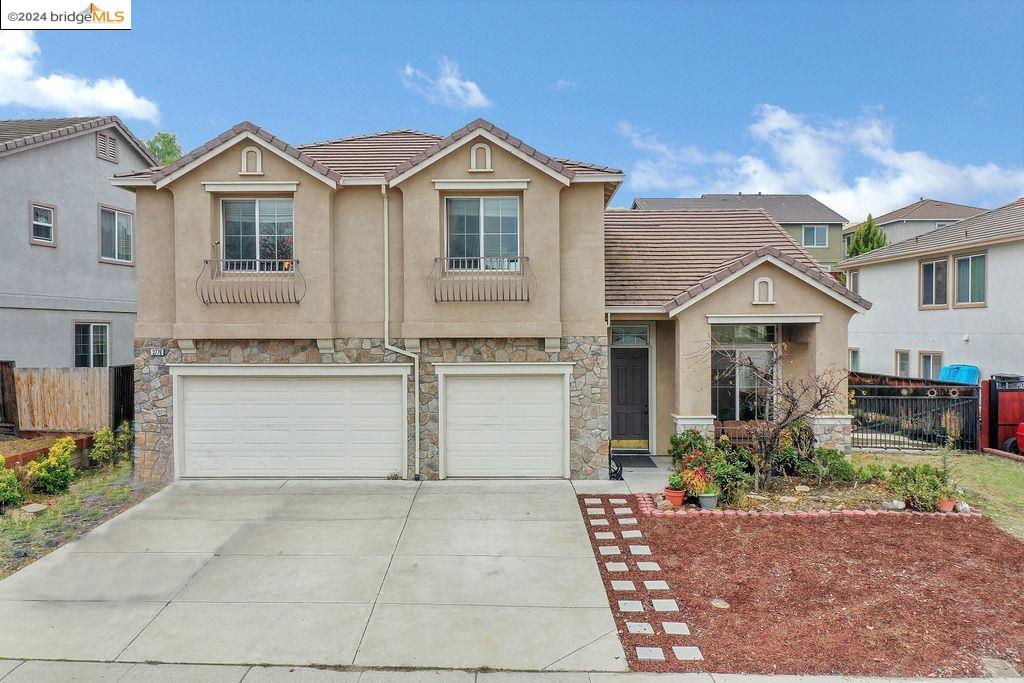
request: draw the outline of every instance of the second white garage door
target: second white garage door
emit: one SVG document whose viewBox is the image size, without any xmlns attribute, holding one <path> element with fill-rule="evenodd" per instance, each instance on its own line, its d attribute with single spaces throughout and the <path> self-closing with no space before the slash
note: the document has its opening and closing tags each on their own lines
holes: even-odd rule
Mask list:
<svg viewBox="0 0 1024 683">
<path fill-rule="evenodd" d="M 443 412 L 443 452 L 445 476 L 465 477 L 566 477 L 567 412 L 566 377 L 560 374 L 492 375 L 455 374 L 444 377 Z"/>
<path fill-rule="evenodd" d="M 178 476 L 190 477 L 383 477 L 392 472 L 404 472 L 406 423 L 404 376 L 226 376 L 184 376 L 178 378 L 177 399 L 180 444 Z"/>
</svg>

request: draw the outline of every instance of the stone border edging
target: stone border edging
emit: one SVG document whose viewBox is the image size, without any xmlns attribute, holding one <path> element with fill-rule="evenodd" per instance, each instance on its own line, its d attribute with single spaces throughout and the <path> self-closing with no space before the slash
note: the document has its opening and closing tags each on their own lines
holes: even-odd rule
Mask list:
<svg viewBox="0 0 1024 683">
<path fill-rule="evenodd" d="M 650 493 L 636 493 L 638 511 L 643 515 L 673 518 L 702 517 L 710 516 L 723 517 L 745 517 L 815 519 L 838 517 L 869 517 L 880 516 L 933 517 L 948 519 L 981 519 L 987 516 L 978 512 L 954 513 L 886 510 L 857 510 L 853 509 L 802 511 L 773 511 L 721 510 L 691 509 L 680 508 L 672 510 L 658 510 Z"/>
<path fill-rule="evenodd" d="M 994 448 L 983 448 L 983 453 L 999 457 L 1013 461 L 1024 463 L 1024 455 L 1020 455 Z"/>
</svg>

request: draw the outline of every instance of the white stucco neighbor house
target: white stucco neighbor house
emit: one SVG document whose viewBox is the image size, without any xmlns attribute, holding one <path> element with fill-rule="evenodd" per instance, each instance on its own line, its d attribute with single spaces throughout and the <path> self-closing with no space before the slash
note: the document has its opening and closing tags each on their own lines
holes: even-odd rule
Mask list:
<svg viewBox="0 0 1024 683">
<path fill-rule="evenodd" d="M 1024 197 L 1006 205 L 839 263 L 836 269 L 847 272 L 847 284 L 852 290 L 874 302 L 872 310 L 854 315 L 849 326 L 850 368 L 865 372 L 935 378 L 943 365 L 964 364 L 978 366 L 982 378 L 1005 373 L 1024 374 Z"/>
</svg>

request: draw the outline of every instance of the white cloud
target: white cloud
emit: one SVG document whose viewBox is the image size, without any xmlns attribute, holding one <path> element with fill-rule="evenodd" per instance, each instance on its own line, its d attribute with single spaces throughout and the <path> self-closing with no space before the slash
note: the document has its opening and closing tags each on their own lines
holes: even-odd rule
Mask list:
<svg viewBox="0 0 1024 683">
<path fill-rule="evenodd" d="M 559 78 L 550 86 L 551 89 L 557 91 L 563 91 L 576 88 L 580 84 L 576 81 L 571 79 Z"/>
<path fill-rule="evenodd" d="M 122 78 L 103 78 L 92 81 L 75 75 L 60 73 L 40 74 L 36 62 L 40 49 L 31 31 L 0 31 L 0 105 L 17 105 L 35 109 L 54 110 L 71 115 L 116 114 L 127 118 L 144 120 L 159 123 L 159 108 L 151 100 L 136 95 Z"/>
<path fill-rule="evenodd" d="M 432 77 L 408 63 L 402 71 L 402 80 L 405 87 L 432 102 L 459 109 L 480 108 L 488 108 L 493 104 L 483 93 L 476 82 L 462 79 L 458 64 L 445 57 L 440 57 L 437 77 Z"/>
<path fill-rule="evenodd" d="M 641 155 L 626 180 L 635 192 L 698 196 L 703 193 L 809 193 L 854 221 L 871 212 L 878 215 L 926 196 L 990 207 L 1024 195 L 1024 167 L 1004 167 L 991 163 L 983 165 L 957 165 L 936 159 L 922 151 L 897 149 L 894 125 L 877 109 L 869 109 L 857 117 L 814 122 L 810 118 L 773 105 L 761 105 L 755 112 L 755 121 L 746 129 L 755 144 L 750 152 L 738 155 L 722 152 L 708 152 L 694 146 L 673 145 L 662 141 L 655 133 L 624 122 L 617 129 Z M 864 170 L 858 173 L 849 169 L 855 163 Z"/>
</svg>

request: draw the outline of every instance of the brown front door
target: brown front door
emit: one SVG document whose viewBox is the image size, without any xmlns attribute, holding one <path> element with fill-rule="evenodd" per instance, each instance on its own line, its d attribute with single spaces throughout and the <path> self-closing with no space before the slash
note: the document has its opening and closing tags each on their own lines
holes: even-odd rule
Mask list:
<svg viewBox="0 0 1024 683">
<path fill-rule="evenodd" d="M 649 393 L 648 348 L 613 348 L 611 352 L 611 390 L 612 446 L 620 448 L 648 448 L 649 430 Z"/>
</svg>

